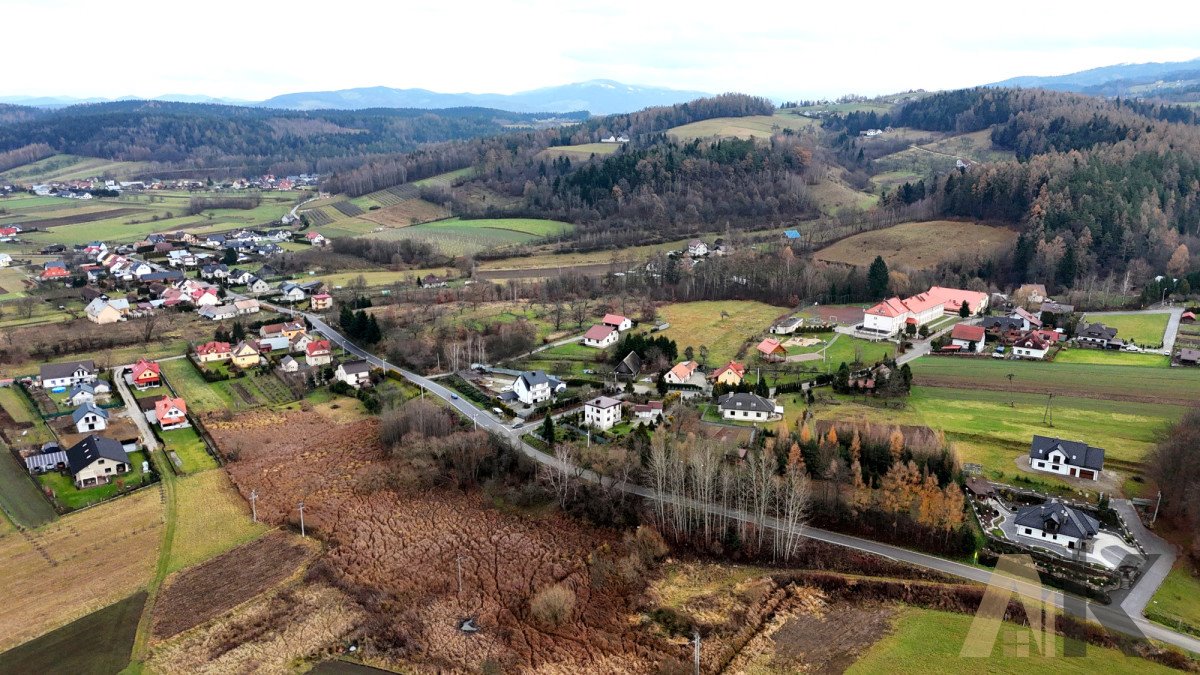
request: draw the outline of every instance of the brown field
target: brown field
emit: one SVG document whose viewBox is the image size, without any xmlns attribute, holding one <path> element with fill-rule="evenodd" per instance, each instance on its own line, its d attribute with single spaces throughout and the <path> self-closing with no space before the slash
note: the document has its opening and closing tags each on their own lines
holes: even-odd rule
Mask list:
<svg viewBox="0 0 1200 675">
<path fill-rule="evenodd" d="M 601 544 L 620 545 L 614 533 L 587 527 L 562 516 L 527 517 L 497 510 L 481 494 L 442 490 L 418 491 L 384 487 L 387 468 L 376 440 L 376 419 L 331 428 L 326 418 L 314 413 L 271 413 L 260 411 L 208 423 L 220 446 L 238 448 L 238 458 L 226 467 L 242 493 L 258 489 L 260 518 L 279 525 L 294 523 L 296 502 L 305 500 L 306 527 L 326 543 L 326 553 L 309 572 L 350 591 L 361 607 L 372 614 L 370 636 L 377 644 L 395 635 L 382 652 L 398 666 L 473 671 L 487 658 L 509 671 L 540 669 L 547 672 L 642 671 L 675 652 L 664 643 L 640 630 L 628 620 L 639 593 L 592 587 L 587 558 Z M 549 630 L 531 615 L 531 596 L 557 582 L 571 587 L 579 598 L 568 624 Z M 463 616 L 475 616 L 483 632 L 467 638 L 457 630 L 456 621 Z M 458 595 L 455 560 L 462 555 L 463 591 Z M 281 472 L 283 461 L 292 468 Z"/>
<path fill-rule="evenodd" d="M 37 227 L 41 229 L 49 229 L 55 227 L 110 219 L 132 214 L 146 213 L 143 209 L 135 208 L 117 208 L 105 210 L 46 219 L 28 222 L 28 225 Z"/>
<path fill-rule="evenodd" d="M 809 192 L 822 213 L 833 216 L 844 210 L 865 210 L 870 208 L 878 202 L 878 196 L 853 189 L 831 174 L 823 180 L 809 188 Z"/>
<path fill-rule="evenodd" d="M 156 639 L 167 638 L 211 620 L 281 582 L 294 573 L 302 563 L 316 552 L 315 543 L 281 531 L 277 531 L 177 574 L 168 583 L 159 596 L 153 616 L 153 633 Z"/>
<path fill-rule="evenodd" d="M 162 507 L 159 487 L 151 487 L 134 494 L 62 518 L 40 529 L 24 533 L 9 533 L 0 538 L 0 560 L 4 560 L 4 570 L 0 577 L 0 597 L 4 597 L 5 609 L 0 615 L 0 651 L 8 649 L 129 596 L 147 583 L 153 571 L 162 537 Z"/>
<path fill-rule="evenodd" d="M 375 210 L 369 210 L 359 215 L 360 219 L 370 221 L 388 227 L 403 227 L 411 225 L 450 217 L 451 213 L 442 206 L 420 199 L 409 199 L 394 205 Z"/>
<path fill-rule="evenodd" d="M 814 259 L 867 267 L 877 256 L 881 256 L 891 269 L 927 269 L 944 262 L 965 257 L 983 257 L 1013 247 L 1018 233 L 1005 228 L 989 226 L 978 223 L 941 220 L 905 223 L 884 229 L 861 233 L 839 241 L 815 253 Z"/>
</svg>

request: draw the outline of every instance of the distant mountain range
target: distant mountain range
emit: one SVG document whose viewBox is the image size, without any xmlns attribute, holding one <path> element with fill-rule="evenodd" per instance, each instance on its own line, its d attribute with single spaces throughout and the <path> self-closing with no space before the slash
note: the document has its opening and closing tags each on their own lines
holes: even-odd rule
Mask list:
<svg viewBox="0 0 1200 675">
<path fill-rule="evenodd" d="M 459 107 L 485 107 L 520 113 L 540 112 L 555 113 L 586 111 L 600 115 L 635 111 L 651 106 L 675 104 L 709 96 L 704 92 L 625 84 L 609 80 L 592 80 L 583 82 L 507 94 L 441 93 L 423 89 L 399 89 L 379 86 L 337 90 L 285 94 L 257 102 L 197 95 L 163 95 L 152 100 L 195 103 L 211 103 L 297 110 L 391 108 L 441 109 Z M 0 102 L 35 107 L 61 107 L 84 103 L 110 102 L 117 100 L 143 100 L 138 97 L 124 97 L 116 99 L 90 98 L 9 96 L 0 98 Z"/>
<path fill-rule="evenodd" d="M 1172 94 L 1182 93 L 1200 83 L 1200 58 L 1188 61 L 1174 62 L 1110 65 L 1058 76 L 1023 76 L 992 83 L 984 86 L 1038 88 L 1109 96 L 1122 95 L 1133 95 L 1172 98 Z"/>
</svg>

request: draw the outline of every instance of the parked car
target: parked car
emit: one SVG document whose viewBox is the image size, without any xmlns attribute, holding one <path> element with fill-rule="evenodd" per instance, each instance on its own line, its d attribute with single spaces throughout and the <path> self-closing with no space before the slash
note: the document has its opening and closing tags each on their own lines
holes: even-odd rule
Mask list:
<svg viewBox="0 0 1200 675">
<path fill-rule="evenodd" d="M 1123 346 L 1122 351 L 1135 353 L 1139 353 L 1142 351 L 1141 348 L 1136 345 L 1132 344 L 1127 344 Z"/>
<path fill-rule="evenodd" d="M 596 371 L 592 369 L 583 369 L 582 373 L 587 375 L 591 375 L 595 374 Z"/>
<path fill-rule="evenodd" d="M 998 350 L 993 352 L 991 356 L 997 359 L 1004 359 L 1005 355 L 1003 349 Z"/>
</svg>

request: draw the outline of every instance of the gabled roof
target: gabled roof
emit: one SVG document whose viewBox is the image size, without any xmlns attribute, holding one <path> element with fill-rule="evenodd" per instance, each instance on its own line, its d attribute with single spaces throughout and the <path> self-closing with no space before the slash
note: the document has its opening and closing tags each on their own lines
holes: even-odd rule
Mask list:
<svg viewBox="0 0 1200 675">
<path fill-rule="evenodd" d="M 744 376 L 746 369 L 744 365 L 735 361 L 730 361 L 730 362 L 714 371 L 711 376 L 712 379 L 717 379 L 727 371 L 733 371 L 739 378 Z"/>
<path fill-rule="evenodd" d="M 83 360 L 53 364 L 45 364 L 40 367 L 40 375 L 43 380 L 52 379 L 58 379 L 72 377 L 76 370 L 81 368 L 94 375 L 97 371 L 93 360 Z"/>
<path fill-rule="evenodd" d="M 1022 320 L 1012 317 L 998 317 L 992 316 L 990 317 L 984 317 L 981 325 L 986 330 L 993 330 L 1001 332 L 1005 332 L 1011 330 L 1020 330 L 1023 326 Z"/>
<path fill-rule="evenodd" d="M 620 405 L 621 401 L 617 399 L 605 396 L 600 396 L 588 401 L 585 405 L 596 408 L 607 408 Z"/>
<path fill-rule="evenodd" d="M 231 351 L 230 342 L 210 341 L 196 348 L 196 352 L 199 354 L 214 354 L 227 353 Z"/>
<path fill-rule="evenodd" d="M 621 315 L 611 314 L 611 313 L 605 315 L 602 320 L 603 324 L 615 327 L 620 325 L 629 319 Z"/>
<path fill-rule="evenodd" d="M 128 463 L 128 456 L 120 442 L 109 438 L 98 436 L 93 434 L 86 437 L 65 451 L 67 456 L 68 465 L 72 473 L 76 474 L 89 466 L 98 459 L 104 458 L 112 461 Z"/>
<path fill-rule="evenodd" d="M 1049 348 L 1049 344 L 1043 338 L 1032 332 L 1030 332 L 1013 343 L 1013 347 L 1043 351 Z"/>
<path fill-rule="evenodd" d="M 369 373 L 370 369 L 370 365 L 364 360 L 356 360 L 342 363 L 340 367 L 345 374 L 358 374 Z"/>
<path fill-rule="evenodd" d="M 1096 519 L 1084 512 L 1057 501 L 1053 501 L 1045 504 L 1028 506 L 1017 511 L 1014 523 L 1020 527 L 1030 527 L 1078 539 L 1086 539 L 1094 536 L 1099 532 L 1100 524 Z"/>
<path fill-rule="evenodd" d="M 866 310 L 865 313 L 879 316 L 890 317 L 895 317 L 900 316 L 910 311 L 903 301 L 898 297 L 893 297 L 885 300 Z"/>
<path fill-rule="evenodd" d="M 523 382 L 526 388 L 531 390 L 535 387 L 543 384 L 550 385 L 550 378 L 544 371 L 525 371 L 517 379 Z"/>
<path fill-rule="evenodd" d="M 1077 337 L 1083 337 L 1091 339 L 1104 340 L 1112 340 L 1118 332 L 1116 328 L 1106 326 L 1101 323 L 1091 323 L 1084 327 L 1080 327 L 1077 333 Z"/>
<path fill-rule="evenodd" d="M 786 353 L 786 349 L 784 349 L 779 341 L 773 338 L 766 338 L 757 345 L 757 350 L 764 355 L 772 355 L 781 352 Z"/>
<path fill-rule="evenodd" d="M 248 355 L 252 353 L 257 354 L 260 350 L 248 341 L 243 340 L 233 347 L 232 353 Z"/>
<path fill-rule="evenodd" d="M 630 351 L 615 368 L 615 371 L 621 374 L 632 375 L 636 375 L 641 371 L 642 363 L 640 356 L 634 351 Z"/>
<path fill-rule="evenodd" d="M 1080 467 L 1097 470 L 1103 469 L 1105 451 L 1100 448 L 1092 447 L 1085 443 L 1035 435 L 1032 440 L 1029 455 L 1031 459 L 1046 460 L 1053 451 L 1057 449 L 1065 455 L 1067 464 Z"/>
<path fill-rule="evenodd" d="M 149 371 L 157 376 L 161 374 L 160 366 L 158 363 L 141 358 L 134 365 L 132 369 L 132 373 L 135 380 L 140 378 L 145 372 Z"/>
<path fill-rule="evenodd" d="M 1016 307 L 1013 312 L 1018 317 L 1028 322 L 1035 327 L 1042 327 L 1042 321 L 1022 307 Z"/>
<path fill-rule="evenodd" d="M 103 419 L 107 420 L 109 417 L 109 413 L 90 402 L 86 402 L 72 412 L 72 421 L 78 423 L 89 413 L 94 414 Z"/>
<path fill-rule="evenodd" d="M 312 340 L 305 346 L 306 354 L 310 356 L 327 354 L 331 352 L 330 342 L 327 340 Z"/>
<path fill-rule="evenodd" d="M 587 340 L 598 341 L 605 339 L 615 331 L 612 327 L 600 324 L 598 324 L 593 326 L 584 334 L 583 339 Z"/>
<path fill-rule="evenodd" d="M 951 332 L 951 339 L 958 340 L 980 342 L 985 340 L 985 331 L 982 326 L 978 326 L 959 323 L 954 326 Z"/>
<path fill-rule="evenodd" d="M 172 408 L 176 408 L 182 413 L 186 414 L 187 410 L 186 403 L 183 398 L 175 398 L 168 396 L 164 396 L 155 402 L 155 410 L 156 416 L 160 421 L 164 419 Z"/>
<path fill-rule="evenodd" d="M 673 376 L 680 380 L 685 380 L 691 377 L 692 373 L 700 366 L 696 361 L 684 361 L 674 366 L 670 371 Z"/>
<path fill-rule="evenodd" d="M 719 407 L 723 410 L 745 410 L 756 412 L 774 413 L 775 405 L 771 400 L 752 393 L 744 392 L 740 393 L 729 393 L 722 396 L 718 399 Z"/>
</svg>

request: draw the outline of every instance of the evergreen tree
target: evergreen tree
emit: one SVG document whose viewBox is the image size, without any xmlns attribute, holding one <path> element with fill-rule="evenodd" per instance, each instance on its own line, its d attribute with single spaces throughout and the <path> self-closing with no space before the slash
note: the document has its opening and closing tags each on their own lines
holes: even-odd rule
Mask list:
<svg viewBox="0 0 1200 675">
<path fill-rule="evenodd" d="M 765 380 L 760 375 L 755 386 L 754 393 L 760 396 L 765 397 L 769 396 L 769 388 Z"/>
<path fill-rule="evenodd" d="M 1069 288 L 1073 286 L 1078 272 L 1078 262 L 1074 247 L 1068 247 L 1059 263 L 1056 276 L 1058 283 L 1064 288 Z"/>
<path fill-rule="evenodd" d="M 971 312 L 968 302 L 964 300 L 961 305 L 959 309 L 959 316 L 963 318 L 969 317 Z"/>
<path fill-rule="evenodd" d="M 845 391 L 849 386 L 850 370 L 846 362 L 842 362 L 835 375 L 833 381 L 833 390 L 840 392 Z"/>
<path fill-rule="evenodd" d="M 555 444 L 555 430 L 552 415 L 547 414 L 541 426 L 540 432 L 543 439 L 546 443 L 551 451 L 553 451 Z"/>
<path fill-rule="evenodd" d="M 354 318 L 353 314 L 348 306 L 342 304 L 339 317 L 339 325 L 343 332 L 349 332 L 353 325 Z"/>
<path fill-rule="evenodd" d="M 660 372 L 657 378 L 656 383 L 656 390 L 660 396 L 665 396 L 668 390 L 667 382 L 666 382 L 664 373 Z"/>
<path fill-rule="evenodd" d="M 381 341 L 382 337 L 382 333 L 376 318 L 372 313 L 369 318 L 366 333 L 363 339 L 369 344 L 374 345 Z"/>
<path fill-rule="evenodd" d="M 230 248 L 226 250 L 222 259 L 223 264 L 228 265 L 233 265 L 237 263 L 237 252 Z"/>
<path fill-rule="evenodd" d="M 231 341 L 236 342 L 242 341 L 245 337 L 245 329 L 240 321 L 235 321 L 232 328 L 231 336 Z"/>
<path fill-rule="evenodd" d="M 369 327 L 369 320 L 364 310 L 360 310 L 355 313 L 350 331 L 350 336 L 355 339 L 363 339 L 367 334 Z"/>
<path fill-rule="evenodd" d="M 887 265 L 881 256 L 877 256 L 870 266 L 868 273 L 868 290 L 872 299 L 881 299 L 887 296 L 889 289 L 889 273 Z"/>
</svg>

